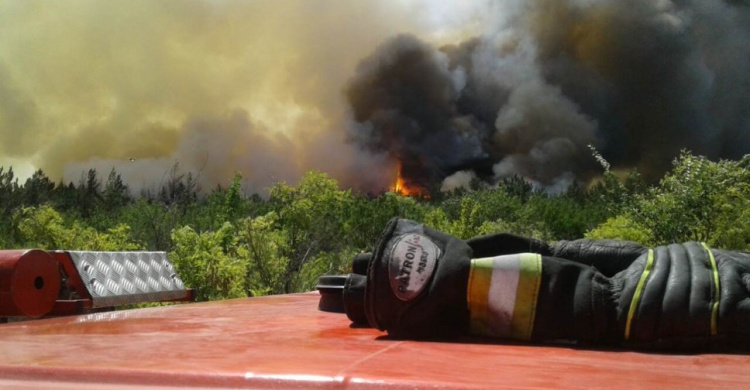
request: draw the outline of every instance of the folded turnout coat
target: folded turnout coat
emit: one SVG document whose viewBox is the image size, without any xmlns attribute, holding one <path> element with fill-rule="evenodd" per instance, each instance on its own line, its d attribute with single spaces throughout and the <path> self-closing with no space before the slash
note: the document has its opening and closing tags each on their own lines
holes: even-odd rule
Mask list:
<svg viewBox="0 0 750 390">
<path fill-rule="evenodd" d="M 397 338 L 438 339 L 469 335 L 533 342 L 556 342 L 658 349 L 686 349 L 750 345 L 750 253 L 711 249 L 706 244 L 693 242 L 648 248 L 635 243 L 615 240 L 587 240 L 563 241 L 553 244 L 509 234 L 491 235 L 464 241 L 413 221 L 393 218 L 388 224 L 374 252 L 355 258 L 354 271 L 347 279 L 342 294 L 347 313 L 352 320 L 368 324 Z"/>
</svg>

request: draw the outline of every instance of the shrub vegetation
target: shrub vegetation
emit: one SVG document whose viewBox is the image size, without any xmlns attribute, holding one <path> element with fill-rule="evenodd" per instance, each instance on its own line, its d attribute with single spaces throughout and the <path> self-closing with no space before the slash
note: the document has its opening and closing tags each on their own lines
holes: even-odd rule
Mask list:
<svg viewBox="0 0 750 390">
<path fill-rule="evenodd" d="M 241 176 L 201 197 L 193 175 L 180 173 L 177 165 L 161 189 L 133 196 L 116 171 L 110 171 L 104 181 L 94 169 L 83 175 L 79 183 L 54 183 L 40 170 L 21 184 L 11 168 L 0 168 L 0 249 L 22 248 L 100 250 L 166 250 L 187 285 L 196 289 L 199 301 L 312 290 L 319 274 L 347 272 L 352 255 L 361 251 L 371 251 L 388 219 L 398 216 L 420 221 L 464 239 L 479 235 L 509 232 L 551 241 L 583 238 L 611 238 L 629 240 L 651 245 L 697 240 L 723 249 L 750 250 L 750 155 L 738 161 L 724 160 L 716 162 L 683 151 L 659 183 L 646 183 L 636 172 L 616 175 L 596 153 L 604 170 L 601 179 L 586 188 L 577 183 L 562 193 L 553 195 L 537 190 L 520 178 L 506 179 L 493 188 L 475 188 L 435 194 L 429 199 L 403 197 L 393 193 L 361 194 L 340 188 L 337 182 L 323 173 L 309 172 L 294 186 L 279 182 L 268 190 L 267 197 L 242 193 Z"/>
</svg>

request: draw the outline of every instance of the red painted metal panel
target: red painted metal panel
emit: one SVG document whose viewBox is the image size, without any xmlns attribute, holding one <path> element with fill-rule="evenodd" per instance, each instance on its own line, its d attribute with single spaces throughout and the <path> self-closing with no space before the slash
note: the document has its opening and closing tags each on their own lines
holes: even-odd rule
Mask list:
<svg viewBox="0 0 750 390">
<path fill-rule="evenodd" d="M 80 299 L 89 301 L 91 300 L 91 296 L 84 284 L 68 252 L 64 251 L 56 251 L 52 252 L 49 252 L 51 256 L 57 260 L 65 275 L 68 289 L 76 293 Z M 90 307 L 90 301 L 88 306 Z"/>
<path fill-rule="evenodd" d="M 466 343 L 445 343 L 390 340 L 378 331 L 367 328 L 352 328 L 344 315 L 317 311 L 318 293 L 309 293 L 112 312 L 0 325 L 0 386 L 16 388 L 100 388 L 105 384 L 108 389 L 159 388 L 336 388 L 340 389 L 471 388 L 656 388 L 742 388 L 750 384 L 750 356 L 706 354 L 688 355 L 670 355 L 615 351 L 582 350 L 564 347 Z"/>
</svg>

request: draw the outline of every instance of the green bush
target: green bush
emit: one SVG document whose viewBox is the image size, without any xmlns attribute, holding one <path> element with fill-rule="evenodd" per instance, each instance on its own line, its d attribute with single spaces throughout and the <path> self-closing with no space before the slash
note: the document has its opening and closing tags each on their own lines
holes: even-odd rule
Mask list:
<svg viewBox="0 0 750 390">
<path fill-rule="evenodd" d="M 588 238 L 617 238 L 634 240 L 650 245 L 658 245 L 676 242 L 703 241 L 714 247 L 729 249 L 750 249 L 750 172 L 744 164 L 750 158 L 740 161 L 724 160 L 713 162 L 702 156 L 696 156 L 684 150 L 673 164 L 672 170 L 666 174 L 658 184 L 635 196 L 616 218 L 610 218 L 603 224 L 587 233 Z"/>
<path fill-rule="evenodd" d="M 586 237 L 631 240 L 650 246 L 697 239 L 717 248 L 750 250 L 750 155 L 739 161 L 713 161 L 683 151 L 660 182 L 647 186 L 636 171 L 616 176 L 602 157 L 597 155 L 605 171 L 600 181 L 588 188 L 574 184 L 566 192 L 552 195 L 535 190 L 525 179 L 516 177 L 501 181 L 495 189 L 478 186 L 426 199 L 404 197 L 389 192 L 377 195 L 359 194 L 340 189 L 337 181 L 320 172 L 309 172 L 294 186 L 279 182 L 269 189 L 267 200 L 256 194 L 249 197 L 242 192 L 242 176 L 236 175 L 226 188 L 219 187 L 199 197 L 196 177 L 173 170 L 165 186 L 132 199 L 116 172 L 112 171 L 104 184 L 93 169 L 77 185 L 59 183 L 54 186 L 40 170 L 21 187 L 11 170 L 0 169 L 0 247 L 81 250 L 167 250 L 186 284 L 196 290 L 199 301 L 311 290 L 322 273 L 347 273 L 351 257 L 357 252 L 373 250 L 388 220 L 396 216 L 418 221 L 464 239 L 480 235 L 508 232 L 549 241 Z"/>
<path fill-rule="evenodd" d="M 710 245 L 728 249 L 746 249 L 750 244 L 750 171 L 740 166 L 739 162 L 725 160 L 713 162 L 702 156 L 696 156 L 684 151 L 675 161 L 672 171 L 666 174 L 657 186 L 650 188 L 646 194 L 638 197 L 634 207 L 628 213 L 631 219 L 650 229 L 653 234 L 653 241 L 657 243 L 681 242 L 693 240 L 706 242 Z"/>
<path fill-rule="evenodd" d="M 233 227 L 227 223 L 215 232 L 196 233 L 192 228 L 186 226 L 175 230 L 172 235 L 172 239 L 175 243 L 173 252 L 169 256 L 182 279 L 188 287 L 195 289 L 196 300 L 201 301 L 242 297 L 246 296 L 245 277 L 247 270 L 247 265 L 232 252 L 234 246 Z"/>
<path fill-rule="evenodd" d="M 644 245 L 651 246 L 655 245 L 653 238 L 653 232 L 644 226 L 633 221 L 623 214 L 616 217 L 610 218 L 605 222 L 585 234 L 585 238 L 596 239 L 616 239 L 636 242 Z"/>
<path fill-rule="evenodd" d="M 140 245 L 132 241 L 129 225 L 119 224 L 101 233 L 92 227 L 88 227 L 77 221 L 69 225 L 65 224 L 61 215 L 50 206 L 22 208 L 14 217 L 17 222 L 17 227 L 23 246 L 48 250 L 60 250 L 126 251 L 142 249 Z"/>
</svg>

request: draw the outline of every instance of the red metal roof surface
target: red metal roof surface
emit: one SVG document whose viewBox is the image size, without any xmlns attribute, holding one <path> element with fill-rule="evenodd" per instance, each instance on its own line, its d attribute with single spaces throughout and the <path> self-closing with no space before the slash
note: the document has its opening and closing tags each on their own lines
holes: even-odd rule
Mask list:
<svg viewBox="0 0 750 390">
<path fill-rule="evenodd" d="M 494 389 L 499 388 L 743 388 L 750 384 L 750 356 L 709 354 L 669 355 L 615 351 L 582 350 L 566 347 L 403 341 L 390 340 L 380 332 L 367 328 L 352 328 L 344 315 L 317 311 L 318 293 L 307 293 L 114 312 L 0 325 L 0 387 L 19 389 L 32 388 L 76 389 L 195 388 L 322 388 L 345 389 L 466 388 Z"/>
</svg>

